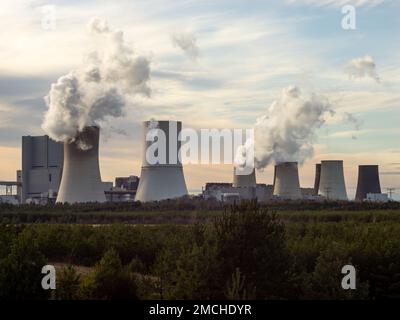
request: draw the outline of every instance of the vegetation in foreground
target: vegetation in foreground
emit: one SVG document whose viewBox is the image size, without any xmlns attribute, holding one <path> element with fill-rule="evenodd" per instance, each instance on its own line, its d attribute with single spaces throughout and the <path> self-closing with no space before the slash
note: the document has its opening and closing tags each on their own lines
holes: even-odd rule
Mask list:
<svg viewBox="0 0 400 320">
<path fill-rule="evenodd" d="M 243 203 L 213 218 L 212 222 L 183 225 L 125 225 L 119 224 L 102 226 L 42 224 L 18 225 L 4 224 L 0 226 L 0 298 L 5 299 L 338 299 L 379 299 L 400 297 L 400 219 L 390 219 L 387 214 L 378 213 L 379 219 L 365 219 L 361 213 L 354 213 L 353 219 L 317 220 L 317 213 L 297 213 L 309 217 L 284 223 L 278 215 L 258 206 L 254 203 Z M 357 290 L 344 291 L 341 287 L 341 268 L 346 264 L 352 264 L 358 269 Z M 44 291 L 41 287 L 41 267 L 46 264 L 57 265 L 57 290 Z M 336 212 L 338 216 L 348 214 Z"/>
</svg>

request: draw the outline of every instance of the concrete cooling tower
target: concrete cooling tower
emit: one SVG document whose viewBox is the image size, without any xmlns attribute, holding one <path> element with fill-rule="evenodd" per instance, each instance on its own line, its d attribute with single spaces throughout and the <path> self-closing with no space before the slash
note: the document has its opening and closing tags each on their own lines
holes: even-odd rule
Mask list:
<svg viewBox="0 0 400 320">
<path fill-rule="evenodd" d="M 183 172 L 183 168 L 179 159 L 180 141 L 178 141 L 178 136 L 181 131 L 182 123 L 174 121 L 147 121 L 143 123 L 144 128 L 142 162 L 141 174 L 135 200 L 145 202 L 176 198 L 187 195 L 188 193 Z M 146 141 L 146 136 L 151 129 L 155 129 L 161 131 L 165 134 L 165 149 L 160 149 L 156 152 L 158 157 L 167 160 L 163 163 L 151 163 L 146 156 L 147 151 L 151 150 L 153 141 Z M 158 142 L 162 141 L 158 138 Z"/>
<path fill-rule="evenodd" d="M 357 189 L 355 199 L 357 201 L 362 201 L 367 198 L 367 193 L 381 194 L 381 190 L 379 176 L 379 172 L 378 165 L 360 165 L 358 172 L 358 178 Z"/>
<path fill-rule="evenodd" d="M 105 202 L 106 200 L 100 174 L 99 163 L 99 127 L 91 126 L 84 129 L 76 138 L 74 142 L 70 143 L 64 143 L 64 160 L 62 177 L 57 199 L 57 203 L 73 203 L 96 202 Z"/>
<path fill-rule="evenodd" d="M 289 199 L 294 200 L 302 198 L 301 193 L 300 187 L 298 170 L 298 166 L 297 162 L 283 162 L 275 165 L 274 179 L 274 188 L 273 195 L 283 199 Z"/>
<path fill-rule="evenodd" d="M 343 160 L 328 160 L 326 161 L 321 161 L 321 168 L 319 190 L 319 194 L 330 200 L 348 200 L 347 195 L 345 184 L 343 165 Z"/>
<path fill-rule="evenodd" d="M 320 182 L 321 169 L 321 165 L 319 162 L 315 167 L 315 173 L 314 190 L 314 195 L 318 195 L 318 193 Z"/>
<path fill-rule="evenodd" d="M 252 170 L 251 174 L 247 175 L 242 175 L 236 174 L 236 168 L 234 168 L 233 186 L 236 187 L 255 187 L 257 186 L 256 182 L 255 169 Z"/>
</svg>

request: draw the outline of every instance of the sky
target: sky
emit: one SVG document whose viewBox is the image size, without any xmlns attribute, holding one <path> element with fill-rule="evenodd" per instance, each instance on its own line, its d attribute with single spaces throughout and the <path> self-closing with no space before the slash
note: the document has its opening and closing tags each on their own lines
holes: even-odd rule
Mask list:
<svg viewBox="0 0 400 320">
<path fill-rule="evenodd" d="M 102 129 L 100 152 L 101 175 L 104 181 L 113 181 L 116 176 L 140 175 L 141 155 L 141 121 L 152 119 L 180 120 L 187 128 L 251 128 L 258 117 L 262 116 L 274 100 L 278 99 L 283 89 L 293 85 L 298 86 L 304 94 L 317 94 L 326 97 L 333 105 L 336 115 L 315 132 L 314 153 L 300 168 L 300 180 L 303 187 L 313 186 L 315 162 L 327 159 L 344 159 L 346 184 L 350 195 L 354 195 L 357 179 L 357 165 L 362 164 L 380 164 L 382 188 L 395 187 L 400 195 L 400 40 L 400 0 L 284 0 L 280 1 L 208 0 L 165 0 L 79 1 L 3 0 L 0 13 L 0 180 L 15 180 L 15 171 L 21 167 L 21 135 L 43 135 L 42 123 L 47 107 L 44 98 L 58 78 L 83 64 L 84 58 L 95 46 L 87 31 L 87 22 L 94 17 L 105 19 L 112 28 L 122 30 L 126 40 L 136 53 L 150 60 L 150 97 L 138 96 L 130 100 L 125 117 L 109 120 Z M 188 165 L 183 168 L 189 190 L 199 190 L 207 182 L 227 182 L 232 180 L 232 165 Z M 368 74 L 350 77 L 346 67 L 356 59 L 363 59 L 367 56 L 373 58 L 375 77 Z M 342 7 L 348 3 L 356 8 L 356 30 L 342 29 Z M 272 183 L 273 165 L 257 173 L 259 183 Z M 42 24 L 49 5 L 53 6 L 55 23 L 52 27 Z M 179 37 L 184 37 L 190 43 L 184 50 L 178 45 Z M 340 115 L 351 114 L 354 121 L 344 121 Z"/>
</svg>

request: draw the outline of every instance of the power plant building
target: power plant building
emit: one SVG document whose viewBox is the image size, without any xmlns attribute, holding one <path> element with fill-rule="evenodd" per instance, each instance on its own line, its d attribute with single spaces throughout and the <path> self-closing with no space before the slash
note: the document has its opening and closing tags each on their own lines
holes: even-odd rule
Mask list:
<svg viewBox="0 0 400 320">
<path fill-rule="evenodd" d="M 367 199 L 367 194 L 381 194 L 381 191 L 379 175 L 379 170 L 378 165 L 360 165 L 358 172 L 358 180 L 356 193 L 355 200 L 360 201 Z"/>
<path fill-rule="evenodd" d="M 274 188 L 273 195 L 278 198 L 283 199 L 297 200 L 302 198 L 299 179 L 298 166 L 297 162 L 283 162 L 275 165 L 274 180 Z"/>
<path fill-rule="evenodd" d="M 106 202 L 105 191 L 105 187 L 101 180 L 99 164 L 99 128 L 95 126 L 85 127 L 72 143 L 64 142 L 64 167 L 60 186 L 57 198 L 57 203 L 71 203 L 98 202 Z"/>
<path fill-rule="evenodd" d="M 321 169 L 321 165 L 319 162 L 315 167 L 315 173 L 314 190 L 314 195 L 318 195 L 319 188 L 320 182 Z"/>
<path fill-rule="evenodd" d="M 251 173 L 248 175 L 243 175 L 237 174 L 237 171 L 235 167 L 234 166 L 234 171 L 233 186 L 236 187 L 256 187 L 256 180 L 255 169 L 253 169 Z"/>
<path fill-rule="evenodd" d="M 17 180 L 22 184 L 18 192 L 21 197 L 21 203 L 28 201 L 41 202 L 46 201 L 58 192 L 63 169 L 63 147 L 62 143 L 55 142 L 46 135 L 44 136 L 22 136 L 22 169 L 18 174 Z"/>
<path fill-rule="evenodd" d="M 321 168 L 319 188 L 319 194 L 329 200 L 348 200 L 347 195 L 344 176 L 343 164 L 343 160 L 326 160 L 321 162 Z"/>
<path fill-rule="evenodd" d="M 179 134 L 182 128 L 182 123 L 178 121 L 145 121 L 143 124 L 143 145 L 141 174 L 136 195 L 135 200 L 145 202 L 177 198 L 188 195 L 182 164 L 181 165 L 179 154 L 181 143 L 178 139 Z M 158 159 L 149 159 L 148 156 L 154 150 L 153 156 Z M 146 139 L 154 134 L 154 140 L 150 139 Z M 153 149 L 156 143 L 159 148 Z M 165 137 L 165 141 L 163 141 L 162 137 Z"/>
</svg>

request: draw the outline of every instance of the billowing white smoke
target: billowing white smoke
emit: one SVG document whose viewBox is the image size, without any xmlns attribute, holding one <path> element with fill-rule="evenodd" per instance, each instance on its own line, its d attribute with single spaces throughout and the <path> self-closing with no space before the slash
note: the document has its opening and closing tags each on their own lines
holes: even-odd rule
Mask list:
<svg viewBox="0 0 400 320">
<path fill-rule="evenodd" d="M 127 97 L 137 94 L 150 95 L 148 84 L 150 77 L 150 62 L 145 57 L 137 56 L 125 43 L 122 31 L 115 31 L 110 29 L 105 21 L 94 17 L 88 24 L 88 28 L 92 36 L 104 38 L 102 48 L 89 54 L 85 65 L 62 76 L 54 83 L 45 99 L 48 107 L 42 126 L 45 132 L 54 140 L 64 142 L 73 142 L 78 132 L 82 131 L 85 126 L 98 125 L 109 117 L 123 117 Z M 83 149 L 89 147 L 81 145 Z"/>
<path fill-rule="evenodd" d="M 347 63 L 346 67 L 344 72 L 348 74 L 350 78 L 362 78 L 369 77 L 373 79 L 377 82 L 380 82 L 380 78 L 376 70 L 376 65 L 372 57 L 368 55 L 366 55 L 363 57 L 356 58 Z"/>
<path fill-rule="evenodd" d="M 196 43 L 197 41 L 196 37 L 191 33 L 175 33 L 171 35 L 171 40 L 173 44 L 173 45 L 181 49 L 189 58 L 193 59 L 193 60 L 197 58 L 199 54 L 199 50 Z"/>
<path fill-rule="evenodd" d="M 255 125 L 255 160 L 257 169 L 262 169 L 271 163 L 277 163 L 287 161 L 298 161 L 300 164 L 313 155 L 313 143 L 315 139 L 315 130 L 324 124 L 326 116 L 333 116 L 334 112 L 330 103 L 324 98 L 313 94 L 307 97 L 303 97 L 299 89 L 293 85 L 283 90 L 279 99 L 273 102 L 264 115 L 258 118 Z"/>
</svg>

